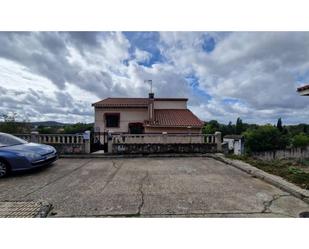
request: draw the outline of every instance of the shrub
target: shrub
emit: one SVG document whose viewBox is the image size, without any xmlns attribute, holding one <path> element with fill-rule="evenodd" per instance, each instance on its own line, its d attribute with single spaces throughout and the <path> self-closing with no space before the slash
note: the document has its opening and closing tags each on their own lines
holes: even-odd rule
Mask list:
<svg viewBox="0 0 309 249">
<path fill-rule="evenodd" d="M 294 147 L 305 147 L 309 145 L 309 136 L 304 133 L 300 133 L 300 134 L 294 136 L 292 140 L 292 143 Z"/>
<path fill-rule="evenodd" d="M 287 147 L 289 145 L 290 141 L 288 136 L 281 133 L 277 128 L 270 125 L 263 125 L 265 126 L 260 126 L 256 129 L 250 129 L 243 133 L 245 137 L 245 145 L 248 153 L 249 152 L 255 152 L 266 151 L 270 150 L 283 149 Z"/>
</svg>

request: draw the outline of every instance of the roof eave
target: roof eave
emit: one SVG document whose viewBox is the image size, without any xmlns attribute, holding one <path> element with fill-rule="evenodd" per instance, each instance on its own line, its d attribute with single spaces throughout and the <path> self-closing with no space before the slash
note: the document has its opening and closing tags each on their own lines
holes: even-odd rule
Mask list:
<svg viewBox="0 0 309 249">
<path fill-rule="evenodd" d="M 125 106 L 124 104 L 124 106 L 116 105 L 99 105 L 101 104 L 93 105 L 95 104 L 91 105 L 94 106 L 96 108 L 119 108 L 123 109 L 124 107 L 124 109 L 135 108 L 141 108 L 146 109 L 149 107 L 146 105 L 129 105 Z"/>
<path fill-rule="evenodd" d="M 199 126 L 195 125 L 146 125 L 148 124 L 144 125 L 145 127 L 156 128 L 189 128 L 187 129 L 196 128 L 201 128 L 204 126 L 202 125 Z"/>
</svg>

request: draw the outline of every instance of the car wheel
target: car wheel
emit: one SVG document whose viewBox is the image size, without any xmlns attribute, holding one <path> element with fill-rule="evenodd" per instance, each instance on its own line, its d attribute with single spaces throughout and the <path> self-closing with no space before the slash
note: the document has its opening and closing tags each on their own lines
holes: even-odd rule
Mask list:
<svg viewBox="0 0 309 249">
<path fill-rule="evenodd" d="M 5 177 L 9 172 L 9 167 L 7 163 L 2 160 L 0 160 L 0 178 Z"/>
</svg>

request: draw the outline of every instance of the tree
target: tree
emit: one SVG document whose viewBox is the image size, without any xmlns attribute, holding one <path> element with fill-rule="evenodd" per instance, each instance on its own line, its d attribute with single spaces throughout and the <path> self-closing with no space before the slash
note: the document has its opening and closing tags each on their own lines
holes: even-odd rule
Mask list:
<svg viewBox="0 0 309 249">
<path fill-rule="evenodd" d="M 243 124 L 241 119 L 239 118 L 241 117 L 238 117 L 236 122 L 235 131 L 236 134 L 240 134 L 244 131 L 243 128 Z"/>
<path fill-rule="evenodd" d="M 234 128 L 231 121 L 230 120 L 227 126 L 227 134 L 233 134 L 234 132 Z"/>
<path fill-rule="evenodd" d="M 281 118 L 279 118 L 277 122 L 277 128 L 281 133 L 283 131 L 282 122 Z"/>
<path fill-rule="evenodd" d="M 57 132 L 58 128 L 59 127 L 52 127 L 41 125 L 37 127 L 37 131 L 41 134 L 52 134 L 59 133 Z"/>
<path fill-rule="evenodd" d="M 219 131 L 219 129 L 220 125 L 219 125 L 218 121 L 214 120 L 209 121 L 205 126 L 204 126 L 202 130 L 203 132 L 203 134 L 213 134 L 217 131 Z"/>
<path fill-rule="evenodd" d="M 11 134 L 24 133 L 29 133 L 31 129 L 31 128 L 29 124 L 29 119 L 27 119 L 21 122 L 16 121 L 17 113 L 13 112 L 11 112 L 9 113 L 0 115 L 0 118 L 3 119 L 3 122 L 0 122 L 0 132 L 11 133 Z"/>
<path fill-rule="evenodd" d="M 64 127 L 64 133 L 66 134 L 70 134 L 83 133 L 87 130 L 93 130 L 93 124 L 79 123 L 75 123 L 77 124 L 67 125 Z"/>
<path fill-rule="evenodd" d="M 280 149 L 285 149 L 290 143 L 289 137 L 279 132 L 279 130 L 271 125 L 263 125 L 265 126 L 260 126 L 256 129 L 250 129 L 243 133 L 245 137 L 245 145 L 248 152 L 253 152 L 266 151 Z"/>
<path fill-rule="evenodd" d="M 4 121 L 5 122 L 14 122 L 16 121 L 17 113 L 13 112 L 12 112 L 5 114 L 1 114 L 0 116 Z"/>
<path fill-rule="evenodd" d="M 292 140 L 292 143 L 294 147 L 304 147 L 309 146 L 309 136 L 304 133 L 300 133 L 300 134 L 294 136 Z"/>
</svg>

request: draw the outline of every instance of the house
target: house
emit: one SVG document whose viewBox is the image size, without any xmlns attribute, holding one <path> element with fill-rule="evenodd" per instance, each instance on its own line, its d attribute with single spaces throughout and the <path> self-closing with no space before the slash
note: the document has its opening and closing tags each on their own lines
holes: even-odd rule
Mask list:
<svg viewBox="0 0 309 249">
<path fill-rule="evenodd" d="M 154 98 L 154 94 L 150 93 L 148 98 L 107 98 L 92 104 L 95 109 L 95 131 L 97 132 L 126 133 L 136 134 L 143 133 L 160 133 L 164 132 L 171 133 L 184 133 L 188 134 L 193 133 L 201 133 L 203 122 L 190 111 L 187 107 L 188 98 Z"/>
<path fill-rule="evenodd" d="M 242 155 L 244 152 L 244 137 L 240 135 L 225 135 L 223 138 L 223 142 L 226 142 L 228 145 L 228 150 L 233 152 L 233 154 L 238 155 Z"/>
<path fill-rule="evenodd" d="M 297 87 L 297 92 L 302 96 L 309 96 L 309 84 L 298 88 Z"/>
</svg>

